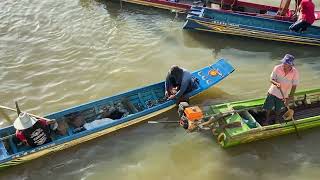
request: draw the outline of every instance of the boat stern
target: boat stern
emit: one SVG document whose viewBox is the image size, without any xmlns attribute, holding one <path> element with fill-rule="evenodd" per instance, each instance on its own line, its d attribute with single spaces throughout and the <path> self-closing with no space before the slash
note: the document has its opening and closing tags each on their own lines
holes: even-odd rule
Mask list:
<svg viewBox="0 0 320 180">
<path fill-rule="evenodd" d="M 203 14 L 205 10 L 205 8 L 204 8 L 193 6 L 188 13 L 186 19 L 186 21 L 183 26 L 183 29 L 194 29 L 198 28 L 199 24 L 197 23 L 196 19 L 200 17 L 200 18 L 203 17 Z"/>
</svg>

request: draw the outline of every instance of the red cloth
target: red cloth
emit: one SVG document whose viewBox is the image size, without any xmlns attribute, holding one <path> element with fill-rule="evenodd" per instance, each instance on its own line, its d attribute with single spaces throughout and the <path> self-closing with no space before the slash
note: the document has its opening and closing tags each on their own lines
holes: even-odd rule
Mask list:
<svg viewBox="0 0 320 180">
<path fill-rule="evenodd" d="M 301 10 L 300 8 L 300 15 L 299 19 L 300 19 L 309 23 L 309 24 L 313 24 L 313 23 L 315 20 L 315 16 L 314 14 L 315 10 L 315 6 L 312 1 L 313 0 L 302 0 L 300 6 Z"/>
<path fill-rule="evenodd" d="M 26 142 L 26 138 L 23 133 L 23 130 L 16 130 L 16 136 L 20 141 L 25 142 Z M 37 121 L 44 126 L 47 126 L 48 125 L 48 121 L 41 119 Z"/>
</svg>

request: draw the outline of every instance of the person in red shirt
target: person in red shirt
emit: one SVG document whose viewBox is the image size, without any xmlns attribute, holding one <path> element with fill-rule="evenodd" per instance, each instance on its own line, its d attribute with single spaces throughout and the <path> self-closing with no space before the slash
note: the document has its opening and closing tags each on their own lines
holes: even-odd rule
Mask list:
<svg viewBox="0 0 320 180">
<path fill-rule="evenodd" d="M 54 124 L 57 122 L 55 121 L 48 121 L 41 119 L 37 119 L 28 115 L 26 112 L 21 112 L 23 113 L 20 113 L 18 118 L 15 120 L 13 124 L 16 129 L 16 137 L 27 145 L 32 147 L 36 147 L 52 141 L 50 134 L 51 129 L 49 125 Z"/>
<path fill-rule="evenodd" d="M 297 21 L 288 28 L 293 31 L 298 32 L 306 31 L 308 27 L 312 25 L 313 24 L 315 20 L 315 16 L 314 14 L 315 10 L 315 6 L 312 1 L 313 0 L 302 0 L 300 4 L 298 9 L 299 11 L 299 16 Z"/>
</svg>

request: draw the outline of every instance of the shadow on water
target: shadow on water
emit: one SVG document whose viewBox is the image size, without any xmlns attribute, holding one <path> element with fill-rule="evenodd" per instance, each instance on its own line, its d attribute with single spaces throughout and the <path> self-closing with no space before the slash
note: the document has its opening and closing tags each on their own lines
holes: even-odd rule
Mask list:
<svg viewBox="0 0 320 180">
<path fill-rule="evenodd" d="M 186 15 L 180 14 L 177 17 L 175 13 L 171 12 L 168 10 L 151 7 L 136 4 L 128 3 L 122 1 L 122 3 L 121 4 L 119 0 L 79 0 L 81 6 L 85 8 L 90 8 L 93 6 L 97 6 L 101 5 L 102 6 L 107 10 L 111 17 L 117 17 L 123 12 L 132 13 L 138 15 L 160 15 L 166 18 L 170 18 L 171 19 L 176 18 L 176 20 L 180 21 L 184 21 Z"/>
<path fill-rule="evenodd" d="M 223 103 L 229 101 L 241 100 L 239 96 L 230 94 L 217 87 L 212 87 L 214 88 L 211 88 L 202 93 L 191 99 L 190 104 L 193 105 L 199 105 L 203 106 L 217 104 Z"/>
<path fill-rule="evenodd" d="M 107 14 L 110 15 L 111 18 L 118 18 L 121 14 L 122 10 L 119 2 L 115 2 L 107 0 L 79 0 L 79 5 L 86 9 L 95 9 L 97 7 L 101 7 L 105 10 L 107 10 Z"/>
<path fill-rule="evenodd" d="M 293 54 L 297 58 L 310 57 L 320 57 L 319 47 L 302 45 L 290 44 L 282 42 L 263 40 L 251 38 L 247 38 L 238 36 L 227 35 L 207 32 L 202 32 L 183 30 L 183 37 L 184 43 L 187 47 L 194 48 L 202 47 L 212 49 L 214 54 L 218 54 L 221 50 L 226 49 L 230 49 L 230 48 L 239 50 L 243 51 L 254 52 L 266 52 L 271 53 L 271 58 L 276 59 L 281 59 L 285 53 L 289 53 Z"/>
<path fill-rule="evenodd" d="M 183 15 L 176 16 L 176 14 L 171 12 L 167 10 L 154 8 L 135 4 L 127 3 L 123 2 L 121 6 L 119 1 L 99 0 L 80 0 L 82 7 L 89 9 L 93 6 L 100 7 L 104 7 L 99 9 L 101 13 L 109 20 L 116 24 L 121 24 L 121 27 L 125 27 L 128 28 L 128 26 L 133 29 L 128 29 L 129 33 L 131 31 L 139 34 L 140 31 L 144 32 L 145 30 L 149 30 L 158 35 L 161 36 L 168 33 L 166 28 L 171 28 L 176 29 L 177 25 L 182 24 L 184 20 Z"/>
</svg>

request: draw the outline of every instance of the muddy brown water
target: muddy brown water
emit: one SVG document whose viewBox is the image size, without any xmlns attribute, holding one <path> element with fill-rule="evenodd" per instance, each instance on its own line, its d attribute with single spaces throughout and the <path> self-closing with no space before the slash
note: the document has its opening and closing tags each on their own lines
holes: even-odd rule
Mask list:
<svg viewBox="0 0 320 180">
<path fill-rule="evenodd" d="M 14 107 L 14 100 L 18 100 L 22 109 L 42 115 L 145 85 L 163 80 L 168 69 L 173 64 L 180 65 L 190 70 L 195 70 L 211 63 L 220 58 L 226 58 L 235 66 L 236 71 L 218 85 L 195 98 L 192 102 L 198 104 L 218 103 L 249 98 L 264 97 L 269 86 L 268 78 L 272 69 L 287 52 L 296 55 L 296 65 L 301 75 L 301 82 L 298 89 L 318 88 L 320 75 L 320 54 L 319 47 L 302 46 L 236 37 L 232 37 L 207 33 L 191 32 L 182 30 L 183 19 L 166 11 L 124 4 L 121 10 L 119 4 L 104 1 L 84 0 L 63 1 L 59 0 L 8 0 L 0 2 L 0 104 Z M 225 150 L 220 148 L 210 134 L 188 134 L 176 125 L 143 123 L 74 147 L 0 172 L 0 179 L 33 179 L 128 179 L 133 180 L 162 179 L 231 179 L 251 179 L 314 180 L 319 179 L 320 157 L 318 140 L 320 136 L 319 128 L 302 132 L 302 140 L 297 139 L 294 134 L 239 146 Z M 177 120 L 176 112 L 172 110 L 150 120 L 168 119 Z M 261 2 L 277 5 L 277 1 L 265 0 Z M 1 127 L 9 125 L 5 122 L 0 122 Z M 317 0 L 316 5 L 319 10 L 320 4 Z"/>
</svg>

